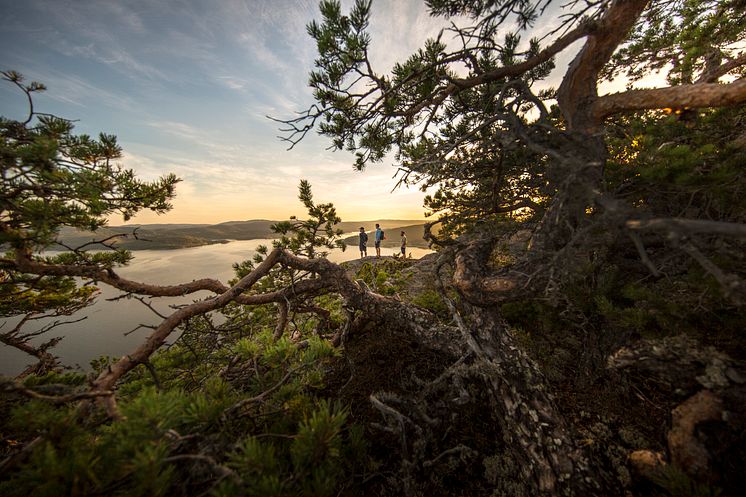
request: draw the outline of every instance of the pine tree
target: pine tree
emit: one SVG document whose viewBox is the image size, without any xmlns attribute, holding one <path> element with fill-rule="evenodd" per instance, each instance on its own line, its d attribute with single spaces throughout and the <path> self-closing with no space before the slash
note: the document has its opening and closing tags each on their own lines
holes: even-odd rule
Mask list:
<svg viewBox="0 0 746 497">
<path fill-rule="evenodd" d="M 106 225 L 109 215 L 120 214 L 125 220 L 144 208 L 163 213 L 170 209 L 175 185 L 179 180 L 171 174 L 152 182 L 137 180 L 133 171 L 118 164 L 122 151 L 113 135 L 101 133 L 98 138 L 74 134 L 73 121 L 35 111 L 33 104 L 33 95 L 46 89 L 44 85 L 34 82 L 26 84 L 22 75 L 13 71 L 2 72 L 2 79 L 18 87 L 29 102 L 29 113 L 24 122 L 0 118 L 0 245 L 13 250 L 0 261 L 0 317 L 18 316 L 18 325 L 11 329 L 0 332 L 0 341 L 37 357 L 40 363 L 29 369 L 43 371 L 56 366 L 56 359 L 47 350 L 60 340 L 55 338 L 39 346 L 30 345 L 29 339 L 50 329 L 24 330 L 41 317 L 66 317 L 92 302 L 96 288 L 79 285 L 73 278 L 92 266 L 100 272 L 128 262 L 132 255 L 122 250 L 92 253 L 85 251 L 88 244 L 78 247 L 69 247 L 60 242 L 58 235 L 63 227 L 94 231 Z M 40 274 L 24 267 L 24 262 L 36 263 L 66 268 Z M 55 256 L 36 255 L 42 250 L 60 248 L 66 250 Z"/>
</svg>

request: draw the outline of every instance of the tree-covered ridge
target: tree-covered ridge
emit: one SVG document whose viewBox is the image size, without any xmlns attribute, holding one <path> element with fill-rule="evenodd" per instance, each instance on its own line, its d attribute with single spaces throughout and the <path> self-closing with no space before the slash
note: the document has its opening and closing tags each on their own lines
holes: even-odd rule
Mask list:
<svg viewBox="0 0 746 497">
<path fill-rule="evenodd" d="M 1 464 L 0 488 L 10 493 L 281 495 L 737 495 L 743 487 L 746 343 L 743 338 L 746 262 L 743 191 L 744 113 L 741 1 L 605 0 L 566 3 L 548 34 L 525 41 L 557 4 L 548 0 L 435 0 L 427 2 L 434 16 L 462 16 L 456 24 L 386 74 L 377 73 L 368 59 L 370 2 L 358 1 L 346 16 L 338 2 L 322 1 L 321 20 L 308 24 L 320 54 L 310 80 L 317 104 L 288 122 L 291 145 L 315 128 L 331 138 L 334 146 L 354 151 L 358 169 L 395 154 L 404 182 L 438 188 L 426 204 L 443 229 L 424 233 L 440 251 L 428 260 L 362 260 L 348 270 L 318 256 L 338 241 L 336 209 L 314 201 L 308 184 L 301 183 L 299 197 L 309 216 L 275 226 L 282 237 L 252 260 L 235 264 L 236 279 L 226 284 L 211 278 L 169 286 L 141 284 L 118 276 L 114 260 L 78 249 L 50 260 L 31 253 L 36 240 L 22 237 L 2 263 L 5 302 L 12 303 L 20 289 L 50 296 L 24 307 L 27 316 L 68 303 L 84 305 L 90 295 L 76 292 L 76 277 L 142 296 L 184 295 L 207 290 L 210 296 L 173 310 L 138 348 L 120 359 L 101 359 L 90 376 L 61 374 L 42 348 L 36 373 L 3 382 L 3 430 L 16 437 Z M 671 87 L 601 95 L 601 81 L 616 74 L 639 75 L 655 67 L 666 71 Z M 533 90 L 554 68 L 553 58 L 578 40 L 582 45 L 556 90 Z M 28 342 L 13 329 L 15 344 Z M 657 54 L 675 61 L 661 66 Z"/>
<path fill-rule="evenodd" d="M 59 249 L 65 246 L 75 247 L 91 242 L 96 244 L 88 246 L 93 250 L 107 250 L 106 246 L 95 242 L 104 238 L 110 238 L 110 242 L 118 248 L 134 251 L 151 249 L 156 250 L 185 248 L 237 240 L 267 239 L 277 237 L 278 233 L 272 230 L 272 226 L 281 221 L 263 220 L 248 220 L 206 225 L 193 225 L 173 224 L 109 226 L 98 229 L 94 232 L 77 230 L 63 227 L 56 239 L 62 244 L 53 246 Z M 395 232 L 402 228 L 409 229 L 413 235 L 421 235 L 425 221 L 392 219 L 390 220 L 348 221 L 339 222 L 335 227 L 347 233 L 357 231 L 361 225 L 371 231 L 377 222 Z M 426 240 L 415 237 L 412 241 L 423 247 L 427 246 Z"/>
</svg>

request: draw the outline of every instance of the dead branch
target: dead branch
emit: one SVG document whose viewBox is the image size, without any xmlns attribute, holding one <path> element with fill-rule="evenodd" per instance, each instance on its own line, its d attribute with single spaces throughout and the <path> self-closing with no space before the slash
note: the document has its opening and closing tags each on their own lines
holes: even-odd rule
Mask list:
<svg viewBox="0 0 746 497">
<path fill-rule="evenodd" d="M 643 220 L 628 220 L 625 224 L 628 229 L 639 231 L 662 231 L 687 235 L 696 234 L 706 234 L 726 236 L 741 238 L 746 238 L 746 225 L 739 223 L 735 223 L 715 221 L 680 218 L 654 218 Z"/>
<path fill-rule="evenodd" d="M 84 248 L 95 245 L 99 244 L 106 247 L 111 249 L 115 249 L 114 244 L 110 243 L 115 240 L 128 237 L 128 233 L 118 233 L 120 234 L 115 234 L 100 240 L 92 240 L 74 248 L 67 245 L 63 243 L 58 240 L 55 243 L 73 252 L 79 253 L 84 252 Z M 133 230 L 133 234 L 137 239 L 136 233 L 137 229 Z"/>
<path fill-rule="evenodd" d="M 138 325 L 132 329 L 123 333 L 123 336 L 128 336 L 136 332 L 141 329 L 150 329 L 152 330 L 156 328 L 155 326 L 143 324 Z"/>
<path fill-rule="evenodd" d="M 720 107 L 736 105 L 746 102 L 746 78 L 741 78 L 732 83 L 725 84 L 715 83 L 700 83 L 655 89 L 633 90 L 603 96 L 598 98 L 594 103 L 591 111 L 595 120 L 598 121 L 613 114 L 625 111 L 670 108 L 678 109 Z"/>
<path fill-rule="evenodd" d="M 0 474 L 8 474 L 7 471 L 25 461 L 39 445 L 43 442 L 44 438 L 40 436 L 38 436 L 24 446 L 20 451 L 5 458 L 0 464 Z"/>
<path fill-rule="evenodd" d="M 166 457 L 163 461 L 167 463 L 174 463 L 187 460 L 190 461 L 197 461 L 205 463 L 216 473 L 219 475 L 220 479 L 213 486 L 217 484 L 221 480 L 228 477 L 234 479 L 239 482 L 243 481 L 238 474 L 226 466 L 220 464 L 213 458 L 209 456 L 201 454 L 178 454 L 172 456 Z"/>
<path fill-rule="evenodd" d="M 273 335 L 273 340 L 275 341 L 279 340 L 282 336 L 284 332 L 288 322 L 288 315 L 289 307 L 286 301 L 278 301 L 276 304 L 278 309 L 277 322 Z"/>
<path fill-rule="evenodd" d="M 144 298 L 135 296 L 135 299 L 145 306 L 157 316 L 162 319 L 166 319 L 167 318 L 156 309 L 154 307 L 151 303 L 146 301 Z"/>
<path fill-rule="evenodd" d="M 101 267 L 97 265 L 78 265 L 48 264 L 32 259 L 30 255 L 17 251 L 15 260 L 9 265 L 9 269 L 44 276 L 75 276 L 105 283 L 113 287 L 126 292 L 159 297 L 172 296 L 181 296 L 204 290 L 211 291 L 215 293 L 222 293 L 228 290 L 227 286 L 217 280 L 205 278 L 187 283 L 167 286 L 155 285 L 132 281 L 122 277 L 115 273 L 113 269 Z"/>
<path fill-rule="evenodd" d="M 656 278 L 660 276 L 660 272 L 655 266 L 650 259 L 648 255 L 644 245 L 639 235 L 635 232 L 629 231 L 628 234 L 635 246 L 637 250 L 641 260 L 648 269 L 652 275 Z"/>
<path fill-rule="evenodd" d="M 311 303 L 302 303 L 302 304 L 295 306 L 295 310 L 302 313 L 309 313 L 314 314 L 320 319 L 316 328 L 316 333 L 320 336 L 322 335 L 322 331 L 330 328 L 331 324 L 331 312 L 330 312 L 322 307 Z"/>
<path fill-rule="evenodd" d="M 746 53 L 744 53 L 733 59 L 707 71 L 701 75 L 695 83 L 714 83 L 721 77 L 731 71 L 741 66 L 746 65 Z"/>
<path fill-rule="evenodd" d="M 64 404 L 81 400 L 112 396 L 114 391 L 108 390 L 100 390 L 94 391 L 78 392 L 60 395 L 48 395 L 26 387 L 21 383 L 17 381 L 4 378 L 0 378 L 0 390 L 7 393 L 11 392 L 20 394 L 33 399 L 46 401 L 56 405 Z M 68 385 L 43 385 L 47 389 L 64 389 Z"/>
<path fill-rule="evenodd" d="M 742 304 L 744 298 L 746 287 L 742 279 L 735 275 L 726 273 L 702 253 L 694 244 L 689 241 L 677 241 L 680 248 L 692 257 L 704 270 L 715 278 L 722 288 L 725 296 L 731 300 L 736 304 Z"/>
<path fill-rule="evenodd" d="M 29 342 L 27 337 L 19 337 L 14 333 L 15 329 L 0 335 L 0 342 L 17 349 L 38 359 L 37 363 L 28 367 L 21 373 L 17 377 L 21 379 L 34 373 L 42 374 L 60 367 L 59 359 L 47 350 L 58 343 L 63 337 L 56 337 L 37 347 L 33 345 Z"/>
<path fill-rule="evenodd" d="M 209 312 L 215 309 L 223 307 L 232 301 L 241 293 L 247 290 L 261 278 L 266 275 L 279 259 L 281 252 L 278 248 L 269 253 L 266 259 L 251 272 L 240 280 L 231 288 L 215 298 L 202 301 L 183 307 L 172 314 L 158 326 L 142 345 L 131 354 L 123 357 L 100 375 L 94 382 L 94 391 L 111 390 L 115 385 L 117 380 L 140 363 L 147 361 L 151 354 L 160 347 L 171 332 L 181 323 L 188 318 Z M 114 398 L 110 396 L 105 401 L 105 405 L 110 416 L 114 418 L 120 418 Z"/>
<path fill-rule="evenodd" d="M 291 369 L 273 386 L 259 394 L 251 398 L 243 399 L 232 406 L 225 411 L 225 415 L 230 415 L 239 411 L 246 406 L 250 404 L 261 402 L 267 398 L 268 396 L 276 391 L 286 383 L 293 375 L 308 366 L 306 365 L 301 365 Z"/>
<path fill-rule="evenodd" d="M 155 368 L 151 361 L 148 360 L 142 363 L 150 373 L 157 391 L 161 392 L 162 387 L 160 382 Z"/>
</svg>

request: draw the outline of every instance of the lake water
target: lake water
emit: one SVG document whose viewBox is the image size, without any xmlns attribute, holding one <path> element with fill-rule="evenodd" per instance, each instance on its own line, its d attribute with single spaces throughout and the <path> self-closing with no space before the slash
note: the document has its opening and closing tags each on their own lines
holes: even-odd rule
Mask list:
<svg viewBox="0 0 746 497">
<path fill-rule="evenodd" d="M 38 344 L 54 336 L 66 337 L 50 351 L 58 356 L 65 365 L 87 369 L 90 361 L 102 355 L 120 356 L 135 349 L 152 330 L 140 329 L 130 334 L 124 335 L 141 324 L 156 325 L 162 320 L 136 299 L 122 299 L 114 302 L 106 300 L 120 295 L 119 291 L 102 284 L 100 293 L 95 304 L 74 315 L 71 319 L 86 317 L 83 321 L 59 327 L 31 343 Z M 252 258 L 260 244 L 271 246 L 271 240 L 259 239 L 173 250 L 142 250 L 133 252 L 134 258 L 130 265 L 116 270 L 120 275 L 132 280 L 164 285 L 181 283 L 203 278 L 214 278 L 226 283 L 234 276 L 231 264 Z M 10 347 L 0 344 L 0 375 L 15 375 L 34 362 L 31 357 Z M 208 291 L 184 297 L 153 299 L 154 307 L 166 316 L 172 312 L 168 305 L 185 303 L 210 295 Z M 356 246 L 349 246 L 345 252 L 333 250 L 328 257 L 331 261 L 342 262 L 360 257 Z M 409 248 L 412 257 L 419 258 L 432 251 L 425 249 Z M 384 248 L 381 255 L 393 255 L 396 249 Z M 4 330 L 13 325 L 13 321 L 8 320 L 0 330 Z M 369 247 L 369 254 L 374 253 L 373 247 Z"/>
</svg>

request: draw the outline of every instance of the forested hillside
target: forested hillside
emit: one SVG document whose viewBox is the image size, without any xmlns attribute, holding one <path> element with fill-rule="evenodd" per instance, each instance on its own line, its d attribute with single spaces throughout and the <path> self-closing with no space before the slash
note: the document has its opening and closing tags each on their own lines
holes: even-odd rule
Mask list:
<svg viewBox="0 0 746 497">
<path fill-rule="evenodd" d="M 89 231 L 62 227 L 52 248 L 57 250 L 91 244 L 86 246 L 88 250 L 109 250 L 114 247 L 124 250 L 140 250 L 149 249 L 154 250 L 184 248 L 226 242 L 230 240 L 247 240 L 273 238 L 276 234 L 271 227 L 280 221 L 260 220 L 226 222 L 212 225 L 206 224 L 157 224 L 112 226 L 102 227 L 94 231 Z M 392 232 L 398 234 L 401 229 L 409 231 L 414 246 L 426 246 L 426 242 L 422 236 L 424 223 L 411 220 L 375 220 L 373 221 L 350 221 L 338 223 L 336 227 L 344 232 L 358 231 L 361 226 L 368 230 L 374 229 L 376 222 Z M 349 237 L 345 242 L 356 246 L 358 242 L 356 237 Z"/>
<path fill-rule="evenodd" d="M 425 238 L 438 252 L 420 260 L 382 258 L 337 265 L 324 258 L 346 231 L 333 204 L 315 200 L 309 182 L 299 181 L 300 216 L 272 225 L 275 242 L 248 261 L 236 261 L 233 281 L 206 279 L 165 286 L 127 280 L 116 271 L 132 257 L 128 251 L 90 252 L 86 244 L 50 257 L 37 254 L 68 228 L 98 232 L 110 214 L 168 210 L 178 179 L 170 174 L 149 183 L 111 164 L 122 155 L 114 137 L 75 135 L 72 122 L 30 110 L 26 121 L 2 120 L 2 205 L 0 241 L 11 249 L 0 261 L 3 317 L 18 317 L 14 329 L 0 328 L 0 341 L 31 355 L 36 362 L 16 378 L 2 378 L 0 491 L 3 495 L 552 496 L 737 496 L 746 484 L 746 311 L 746 30 L 743 0 L 613 0 L 554 2 L 547 0 L 426 0 L 431 15 L 443 20 L 443 33 L 385 73 L 369 59 L 371 1 L 357 0 L 348 12 L 337 1 L 324 0 L 307 29 L 319 52 L 309 82 L 315 99 L 300 115 L 277 117 L 291 146 L 318 130 L 335 149 L 351 151 L 361 172 L 395 156 L 399 183 L 427 188 Z M 54 345 L 34 323 L 41 315 L 70 319 L 94 297 L 94 285 L 109 285 L 138 298 L 210 292 L 211 296 L 173 309 L 135 350 L 120 358 L 100 358 L 89 373 L 65 370 L 54 356 Z M 2 75 L 31 101 L 44 86 L 7 71 Z M 655 73 L 666 80 L 662 87 L 645 89 L 644 78 Z M 569 67 L 555 67 L 555 58 L 572 49 Z M 621 77 L 627 88 L 608 94 L 608 83 Z"/>
</svg>

